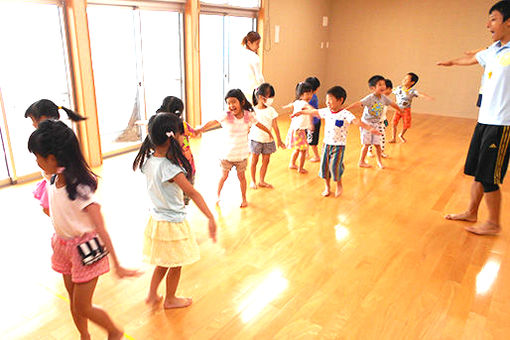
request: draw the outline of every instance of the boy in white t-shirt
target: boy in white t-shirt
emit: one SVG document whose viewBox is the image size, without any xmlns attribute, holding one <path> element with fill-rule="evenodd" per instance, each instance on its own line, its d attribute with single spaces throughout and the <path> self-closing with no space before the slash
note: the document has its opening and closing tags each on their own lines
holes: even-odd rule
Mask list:
<svg viewBox="0 0 510 340">
<path fill-rule="evenodd" d="M 291 115 L 294 117 L 303 114 L 308 114 L 324 119 L 325 123 L 323 144 L 323 152 L 319 174 L 325 181 L 325 188 L 321 195 L 326 197 L 330 195 L 330 181 L 332 177 L 336 185 L 335 197 L 341 196 L 343 190 L 341 178 L 344 170 L 343 160 L 349 124 L 357 125 L 364 128 L 377 135 L 380 134 L 378 130 L 361 121 L 350 112 L 346 110 L 342 110 L 342 106 L 346 98 L 346 91 L 340 86 L 334 86 L 327 91 L 326 99 L 326 103 L 328 107 L 317 110 L 304 110 Z"/>
</svg>

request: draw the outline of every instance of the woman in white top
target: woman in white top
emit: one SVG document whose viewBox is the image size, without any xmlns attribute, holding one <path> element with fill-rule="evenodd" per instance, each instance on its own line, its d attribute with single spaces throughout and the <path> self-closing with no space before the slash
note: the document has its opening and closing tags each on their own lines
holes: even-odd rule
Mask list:
<svg viewBox="0 0 510 340">
<path fill-rule="evenodd" d="M 259 55 L 257 53 L 261 41 L 261 37 L 257 32 L 251 31 L 242 39 L 242 44 L 245 48 L 241 49 L 240 57 L 237 62 L 236 72 L 234 74 L 234 84 L 233 88 L 240 88 L 248 100 L 252 98 L 253 91 L 264 82 L 264 78 L 262 72 Z"/>
</svg>

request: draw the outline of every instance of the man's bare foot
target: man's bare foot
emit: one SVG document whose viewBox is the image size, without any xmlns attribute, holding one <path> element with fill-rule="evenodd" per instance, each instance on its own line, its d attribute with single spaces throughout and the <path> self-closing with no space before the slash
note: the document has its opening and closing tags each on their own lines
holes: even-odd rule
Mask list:
<svg viewBox="0 0 510 340">
<path fill-rule="evenodd" d="M 343 192 L 343 188 L 337 188 L 335 192 L 335 197 L 337 197 L 341 196 Z"/>
<path fill-rule="evenodd" d="M 392 139 L 387 142 L 389 143 L 396 143 L 396 140 L 394 139 Z"/>
<path fill-rule="evenodd" d="M 272 188 L 274 187 L 270 184 L 262 181 L 260 183 L 259 181 L 259 186 L 262 188 Z"/>
<path fill-rule="evenodd" d="M 384 165 L 380 162 L 377 162 L 377 164 L 380 169 L 384 169 Z"/>
<path fill-rule="evenodd" d="M 248 206 L 248 202 L 245 200 L 243 200 L 240 206 L 240 208 L 244 208 Z"/>
<path fill-rule="evenodd" d="M 472 233 L 479 235 L 496 235 L 500 233 L 501 229 L 501 227 L 497 224 L 490 222 L 487 221 L 479 225 L 465 227 L 466 230 Z"/>
<path fill-rule="evenodd" d="M 476 222 L 477 220 L 477 215 L 469 212 L 462 212 L 464 213 L 454 214 L 448 214 L 444 216 L 445 219 L 450 220 L 464 221 L 471 222 Z"/>
<path fill-rule="evenodd" d="M 164 306 L 163 304 L 164 308 L 165 309 L 184 308 L 189 306 L 193 303 L 191 298 L 174 297 L 170 298 L 169 298 L 165 299 Z"/>
<path fill-rule="evenodd" d="M 258 188 L 256 183 L 254 181 L 250 183 L 250 188 L 253 189 L 257 189 Z"/>
<path fill-rule="evenodd" d="M 297 166 L 293 164 L 289 164 L 289 169 L 294 170 L 298 169 L 298 167 Z"/>
<path fill-rule="evenodd" d="M 113 332 L 108 333 L 108 340 L 119 340 L 123 338 L 124 336 L 124 332 L 122 330 L 118 330 Z"/>
<path fill-rule="evenodd" d="M 154 296 L 149 296 L 145 299 L 145 303 L 151 306 L 155 306 L 159 304 L 163 299 L 163 297 L 158 295 Z"/>
<path fill-rule="evenodd" d="M 388 158 L 389 156 L 383 152 L 381 154 L 382 159 L 383 158 Z"/>
<path fill-rule="evenodd" d="M 359 162 L 359 167 L 366 168 L 371 168 L 371 165 L 365 162 Z"/>
<path fill-rule="evenodd" d="M 328 197 L 330 195 L 330 191 L 329 188 L 327 188 L 320 194 L 324 197 Z"/>
<path fill-rule="evenodd" d="M 315 162 L 319 162 L 320 160 L 320 158 L 316 157 L 311 158 L 309 161 L 315 163 Z"/>
<path fill-rule="evenodd" d="M 398 136 L 402 143 L 406 143 L 407 141 L 402 134 L 399 134 Z"/>
<path fill-rule="evenodd" d="M 298 172 L 301 174 L 307 174 L 308 172 L 306 169 L 302 168 L 297 170 L 299 171 Z"/>
</svg>

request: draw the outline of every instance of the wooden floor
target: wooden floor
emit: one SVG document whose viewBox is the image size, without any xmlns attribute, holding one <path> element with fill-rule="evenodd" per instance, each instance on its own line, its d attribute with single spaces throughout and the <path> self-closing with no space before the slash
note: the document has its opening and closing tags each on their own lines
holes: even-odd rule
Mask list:
<svg viewBox="0 0 510 340">
<path fill-rule="evenodd" d="M 199 237 L 202 260 L 184 268 L 178 292 L 195 300 L 190 309 L 151 311 L 144 303 L 152 268 L 141 263 L 142 234 L 147 217 L 144 177 L 129 170 L 135 154 L 108 159 L 98 171 L 102 177 L 98 193 L 109 229 L 122 262 L 129 266 L 142 268 L 146 273 L 138 279 L 118 280 L 110 273 L 100 279 L 94 301 L 107 309 L 116 322 L 124 326 L 128 339 L 510 339 L 510 234 L 509 183 L 503 186 L 503 233 L 497 237 L 478 237 L 464 231 L 465 223 L 444 221 L 443 213 L 462 211 L 467 204 L 471 179 L 461 174 L 468 144 L 475 122 L 471 120 L 415 114 L 407 144 L 389 145 L 385 170 L 357 168 L 360 147 L 358 130 L 351 126 L 346 151 L 343 196 L 337 199 L 320 197 L 324 183 L 317 176 L 318 164 L 306 163 L 310 174 L 300 175 L 287 169 L 290 151 L 279 151 L 272 157 L 267 179 L 276 189 L 248 190 L 249 208 L 239 209 L 240 195 L 236 176 L 231 176 L 226 183 L 221 204 L 215 211 L 219 228 L 219 243 L 207 241 L 206 220 L 193 205 L 188 218 Z M 0 251 L 3 267 L 0 295 L 2 307 L 0 339 L 71 339 L 79 337 L 70 315 L 67 297 L 61 277 L 50 269 L 52 227 L 30 195 L 34 183 L 0 189 L 2 237 Z M 219 169 L 216 158 L 218 131 L 213 131 L 191 145 L 199 166 L 196 186 L 213 209 Z M 92 339 L 105 339 L 105 333 L 91 324 Z M 288 122 L 284 118 L 279 122 L 284 135 L 287 130 Z M 482 203 L 481 217 L 486 217 L 486 208 Z"/>
</svg>

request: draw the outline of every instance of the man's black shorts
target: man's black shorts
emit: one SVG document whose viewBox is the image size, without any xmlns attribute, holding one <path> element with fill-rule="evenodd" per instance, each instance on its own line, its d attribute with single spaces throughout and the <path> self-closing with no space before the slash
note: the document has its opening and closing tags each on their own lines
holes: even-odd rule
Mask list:
<svg viewBox="0 0 510 340">
<path fill-rule="evenodd" d="M 477 123 L 472 137 L 470 146 L 466 160 L 464 171 L 466 175 L 474 176 L 476 181 L 491 184 L 501 184 L 507 169 L 510 155 L 510 126 L 490 125 Z"/>
</svg>

